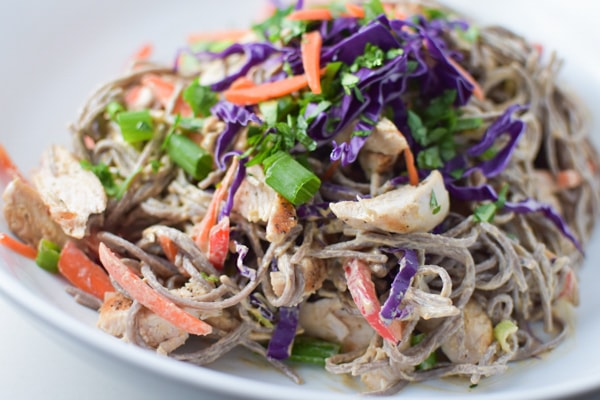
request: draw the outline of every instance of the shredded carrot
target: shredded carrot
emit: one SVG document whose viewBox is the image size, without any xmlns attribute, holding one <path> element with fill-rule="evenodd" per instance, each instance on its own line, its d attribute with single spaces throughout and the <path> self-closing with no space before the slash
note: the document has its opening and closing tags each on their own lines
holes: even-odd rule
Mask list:
<svg viewBox="0 0 600 400">
<path fill-rule="evenodd" d="M 152 55 L 154 48 L 153 50 L 153 46 L 151 43 L 147 43 L 143 45 L 134 53 L 133 58 L 134 61 L 138 61 L 147 60 Z"/>
<path fill-rule="evenodd" d="M 93 150 L 95 147 L 95 141 L 92 137 L 88 135 L 84 135 L 83 140 L 84 146 L 85 144 L 86 149 L 91 150 Z"/>
<path fill-rule="evenodd" d="M 0 184 L 2 184 L 6 179 L 6 183 L 11 180 L 17 177 L 26 182 L 27 181 L 20 172 L 19 169 L 10 157 L 8 153 L 2 144 L 0 144 Z"/>
<path fill-rule="evenodd" d="M 473 85 L 473 90 L 472 92 L 475 97 L 476 98 L 481 101 L 485 100 L 485 96 L 483 90 L 479 84 L 468 71 L 465 70 L 462 66 L 452 59 L 453 58 L 448 57 L 447 59 L 453 67 L 455 67 L 458 72 L 468 81 Z"/>
<path fill-rule="evenodd" d="M 201 221 L 193 227 L 192 236 L 197 246 L 207 255 L 209 249 L 210 233 L 212 228 L 216 223 L 219 209 L 227 194 L 229 186 L 233 179 L 234 173 L 237 168 L 238 159 L 234 159 L 220 185 L 215 191 L 212 198 L 205 215 Z"/>
<path fill-rule="evenodd" d="M 228 30 L 208 32 L 203 32 L 193 33 L 188 35 L 187 39 L 188 43 L 206 42 L 215 41 L 228 41 L 237 42 L 245 36 L 252 32 L 247 29 L 236 29 L 238 30 L 231 29 L 233 30 Z"/>
<path fill-rule="evenodd" d="M 321 8 L 315 8 L 311 9 L 306 9 L 296 10 L 289 14 L 287 17 L 288 20 L 297 20 L 314 21 L 333 20 L 333 15 L 329 9 Z"/>
<path fill-rule="evenodd" d="M 178 249 L 174 242 L 166 235 L 157 235 L 157 239 L 160 245 L 168 260 L 172 262 L 174 261 L 178 253 Z"/>
<path fill-rule="evenodd" d="M 142 76 L 141 80 L 141 84 L 149 88 L 157 99 L 160 101 L 163 106 L 166 106 L 170 101 L 174 91 L 175 87 L 173 83 L 166 80 L 156 74 L 149 73 Z"/>
<path fill-rule="evenodd" d="M 229 217 L 225 217 L 212 227 L 209 234 L 208 259 L 215 268 L 219 270 L 223 269 L 229 250 L 230 226 Z"/>
<path fill-rule="evenodd" d="M 73 241 L 69 240 L 63 247 L 61 251 L 58 263 L 59 272 L 72 284 L 76 287 L 100 299 L 104 298 L 105 293 L 115 291 L 108 275 L 104 269 L 89 258 Z"/>
<path fill-rule="evenodd" d="M 333 176 L 333 175 L 338 168 L 341 163 L 341 159 L 338 159 L 331 163 L 328 167 L 320 177 L 322 181 L 326 181 L 330 180 Z"/>
<path fill-rule="evenodd" d="M 4 233 L 0 233 L 0 244 L 21 255 L 28 258 L 33 259 L 37 258 L 37 250 L 31 246 L 25 244 L 14 238 Z"/>
<path fill-rule="evenodd" d="M 348 12 L 352 17 L 359 18 L 364 18 L 365 16 L 365 10 L 361 6 L 351 3 L 346 3 L 346 8 Z"/>
<path fill-rule="evenodd" d="M 556 182 L 559 189 L 571 189 L 579 186 L 582 182 L 582 178 L 581 174 L 577 171 L 573 169 L 566 169 L 559 171 L 556 175 Z"/>
<path fill-rule="evenodd" d="M 232 103 L 240 105 L 249 105 L 273 99 L 279 98 L 305 88 L 309 84 L 306 75 L 297 75 L 274 82 L 270 82 L 247 88 L 226 90 L 223 94 L 226 100 Z"/>
<path fill-rule="evenodd" d="M 125 104 L 129 107 L 131 107 L 135 105 L 139 99 L 143 86 L 139 85 L 135 85 L 127 90 L 125 93 L 124 98 Z"/>
<path fill-rule="evenodd" d="M 102 263 L 109 273 L 112 278 L 126 291 L 130 297 L 152 311 L 157 315 L 179 328 L 189 333 L 197 335 L 206 335 L 212 332 L 212 328 L 210 325 L 184 310 L 168 299 L 159 294 L 128 268 L 104 243 L 100 243 L 99 248 L 99 255 Z"/>
<path fill-rule="evenodd" d="M 322 39 L 320 31 L 316 30 L 304 34 L 302 38 L 301 49 L 302 62 L 307 79 L 309 87 L 314 94 L 320 94 L 322 90 L 321 88 L 320 69 L 320 56 L 322 44 Z"/>
<path fill-rule="evenodd" d="M 404 155 L 405 161 L 407 168 L 409 179 L 411 185 L 415 186 L 419 184 L 419 180 L 418 171 L 415 162 L 414 156 L 410 148 L 406 148 L 404 151 Z"/>
<path fill-rule="evenodd" d="M 257 85 L 252 80 L 247 77 L 243 76 L 237 79 L 230 85 L 229 90 L 235 90 L 239 89 L 255 87 Z"/>
</svg>

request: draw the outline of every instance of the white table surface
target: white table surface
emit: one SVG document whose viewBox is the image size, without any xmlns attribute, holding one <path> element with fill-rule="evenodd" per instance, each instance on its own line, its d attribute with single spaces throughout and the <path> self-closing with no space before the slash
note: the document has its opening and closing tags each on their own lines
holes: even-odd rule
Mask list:
<svg viewBox="0 0 600 400">
<path fill-rule="evenodd" d="M 19 313 L 15 306 L 0 296 L 0 399 L 23 400 L 34 400 L 38 399 L 49 400 L 90 400 L 129 399 L 158 400 L 199 399 L 206 400 L 225 398 L 167 384 L 162 385 L 140 386 L 139 380 L 131 380 L 120 372 L 104 370 L 88 362 L 82 357 L 59 344 L 40 327 Z M 587 400 L 600 399 L 599 390 L 570 399 L 579 400 Z"/>
</svg>

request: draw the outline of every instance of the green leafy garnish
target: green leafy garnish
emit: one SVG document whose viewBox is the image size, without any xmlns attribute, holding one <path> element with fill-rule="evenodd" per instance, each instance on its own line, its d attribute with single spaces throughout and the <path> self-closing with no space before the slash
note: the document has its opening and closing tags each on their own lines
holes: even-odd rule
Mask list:
<svg viewBox="0 0 600 400">
<path fill-rule="evenodd" d="M 103 187 L 107 196 L 111 197 L 115 197 L 119 190 L 119 186 L 116 184 L 113 173 L 110 171 L 108 166 L 103 163 L 93 164 L 87 160 L 81 160 L 80 164 L 83 169 L 93 172 L 99 180 Z"/>
<path fill-rule="evenodd" d="M 218 101 L 218 95 L 208 86 L 200 85 L 198 77 L 184 90 L 182 95 L 184 100 L 189 104 L 193 111 L 195 116 L 210 116 L 210 110 Z"/>
<path fill-rule="evenodd" d="M 297 336 L 294 341 L 290 356 L 288 359 L 290 361 L 320 365 L 324 366 L 326 359 L 338 353 L 341 347 L 339 344 L 334 343 L 306 336 Z"/>
<path fill-rule="evenodd" d="M 435 215 L 440 212 L 441 208 L 441 205 L 439 204 L 434 190 L 432 190 L 430 196 L 430 201 L 429 205 L 433 215 Z"/>
<path fill-rule="evenodd" d="M 416 366 L 416 370 L 427 370 L 433 368 L 437 362 L 437 357 L 435 351 L 429 354 L 429 355 L 423 362 Z M 424 333 L 422 333 L 411 335 L 411 341 L 410 339 L 411 346 L 415 346 L 424 340 L 426 336 Z"/>
<path fill-rule="evenodd" d="M 380 15 L 386 13 L 380 0 L 369 0 L 365 2 L 362 5 L 365 12 L 365 17 L 363 21 L 368 22 L 374 19 Z"/>
<path fill-rule="evenodd" d="M 508 184 L 504 184 L 498 195 L 498 199 L 494 202 L 487 203 L 479 205 L 474 211 L 474 220 L 480 222 L 492 222 L 494 218 L 497 211 L 503 208 L 506 201 L 506 196 L 508 189 Z"/>
</svg>

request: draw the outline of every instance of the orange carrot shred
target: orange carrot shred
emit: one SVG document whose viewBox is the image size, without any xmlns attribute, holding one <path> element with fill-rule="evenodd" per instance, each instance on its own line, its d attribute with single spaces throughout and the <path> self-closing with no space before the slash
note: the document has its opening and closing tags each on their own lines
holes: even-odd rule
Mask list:
<svg viewBox="0 0 600 400">
<path fill-rule="evenodd" d="M 365 16 L 365 10 L 361 6 L 351 3 L 346 3 L 346 8 L 349 14 L 354 17 L 357 18 L 364 18 Z"/>
<path fill-rule="evenodd" d="M 447 58 L 451 65 L 455 67 L 458 72 L 470 83 L 473 85 L 472 95 L 477 99 L 481 101 L 485 100 L 485 96 L 483 90 L 479 84 L 468 71 L 465 70 L 462 66 L 449 57 Z"/>
<path fill-rule="evenodd" d="M 556 182 L 559 189 L 571 189 L 579 186 L 582 182 L 582 178 L 581 174 L 577 171 L 573 169 L 566 169 L 559 171 L 556 175 Z"/>
<path fill-rule="evenodd" d="M 287 16 L 287 20 L 300 20 L 313 21 L 332 20 L 333 16 L 330 10 L 325 8 L 315 8 L 313 9 L 303 9 L 294 11 Z"/>
<path fill-rule="evenodd" d="M 301 49 L 302 62 L 307 79 L 309 87 L 314 94 L 319 94 L 322 92 L 320 74 L 320 56 L 322 44 L 322 38 L 319 31 L 315 30 L 304 34 L 302 38 Z"/>
<path fill-rule="evenodd" d="M 233 90 L 247 88 L 255 87 L 256 85 L 252 80 L 247 77 L 244 76 L 237 79 L 230 85 L 229 90 Z"/>
<path fill-rule="evenodd" d="M 419 184 L 419 179 L 418 170 L 416 166 L 415 161 L 414 155 L 409 147 L 404 148 L 404 154 L 405 162 L 409 178 L 409 181 L 411 185 L 415 186 Z M 399 130 L 398 132 L 403 135 Z"/>
<path fill-rule="evenodd" d="M 147 43 L 143 45 L 134 53 L 133 58 L 134 61 L 138 61 L 147 60 L 152 55 L 153 51 L 153 46 L 151 43 Z"/>
<path fill-rule="evenodd" d="M 135 105 L 139 98 L 142 90 L 144 86 L 138 85 L 137 85 L 130 88 L 125 92 L 124 99 L 125 102 L 128 107 Z"/>
<path fill-rule="evenodd" d="M 230 183 L 233 179 L 234 173 L 237 168 L 237 159 L 234 160 L 222 181 L 220 186 L 216 190 L 205 214 L 202 220 L 194 226 L 192 236 L 197 246 L 206 254 L 208 252 L 210 233 L 211 229 L 216 223 L 219 209 L 227 194 Z"/>
<path fill-rule="evenodd" d="M 170 101 L 174 91 L 175 87 L 173 83 L 167 81 L 158 75 L 156 74 L 145 74 L 141 79 L 142 85 L 148 87 L 152 92 L 156 98 L 160 101 L 163 106 L 167 106 Z"/>
<path fill-rule="evenodd" d="M 197 335 L 206 335 L 212 332 L 212 326 L 181 308 L 167 298 L 158 293 L 145 282 L 131 271 L 104 243 L 100 243 L 99 248 L 99 255 L 103 265 L 109 273 L 112 278 L 125 290 L 132 299 L 134 299 L 157 315 L 179 328 L 189 333 Z"/>
<path fill-rule="evenodd" d="M 270 82 L 248 88 L 234 89 L 226 90 L 223 94 L 226 100 L 232 103 L 240 105 L 249 105 L 273 99 L 279 98 L 305 88 L 309 84 L 306 75 L 297 75 L 274 82 Z"/>
<path fill-rule="evenodd" d="M 247 29 L 237 29 L 239 30 L 231 29 L 233 30 L 228 30 L 208 32 L 203 32 L 193 33 L 188 35 L 187 39 L 188 43 L 206 42 L 213 41 L 231 41 L 236 42 L 243 38 L 244 36 L 248 35 L 251 31 Z"/>
<path fill-rule="evenodd" d="M 157 235 L 157 239 L 160 245 L 168 260 L 172 262 L 174 261 L 178 253 L 178 249 L 174 242 L 167 236 L 163 235 Z"/>
<path fill-rule="evenodd" d="M 26 182 L 27 181 L 20 172 L 19 169 L 10 157 L 8 153 L 2 144 L 0 144 L 0 184 L 8 183 L 11 180 L 17 177 Z"/>
<path fill-rule="evenodd" d="M 31 246 L 21 242 L 18 240 L 4 233 L 0 233 L 0 244 L 21 255 L 28 258 L 33 259 L 37 258 L 37 250 Z"/>
</svg>

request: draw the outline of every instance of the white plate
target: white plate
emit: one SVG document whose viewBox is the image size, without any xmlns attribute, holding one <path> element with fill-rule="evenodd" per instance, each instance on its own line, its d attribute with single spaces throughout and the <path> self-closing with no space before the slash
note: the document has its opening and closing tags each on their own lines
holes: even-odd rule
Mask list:
<svg viewBox="0 0 600 400">
<path fill-rule="evenodd" d="M 66 123 L 74 119 L 79 106 L 96 85 L 118 74 L 124 60 L 142 43 L 152 40 L 156 45 L 159 58 L 170 62 L 176 48 L 181 45 L 188 32 L 241 26 L 259 11 L 261 2 L 228 0 L 193 2 L 127 1 L 81 2 L 65 0 L 0 2 L 0 110 L 2 117 L 0 140 L 24 172 L 35 166 L 42 149 L 50 143 L 68 143 Z M 305 368 L 300 371 L 307 383 L 297 387 L 265 366 L 252 364 L 253 357 L 245 353 L 225 360 L 209 368 L 201 368 L 173 361 L 120 342 L 94 328 L 95 313 L 76 305 L 64 291 L 64 283 L 14 254 L 0 247 L 0 290 L 18 309 L 49 329 L 53 336 L 93 362 L 100 362 L 114 372 L 114 379 L 141 380 L 142 374 L 151 374 L 153 385 L 170 385 L 204 393 L 208 391 L 248 398 L 274 399 L 337 398 L 355 397 L 353 384 L 348 379 L 330 376 L 317 368 Z M 600 322 L 596 317 L 600 302 L 600 292 L 594 286 L 600 279 L 600 272 L 591 261 L 600 258 L 600 239 L 597 234 L 587 254 L 588 260 L 583 272 L 581 305 L 577 311 L 576 331 L 557 350 L 539 359 L 513 365 L 507 374 L 484 380 L 476 389 L 470 390 L 467 382 L 454 380 L 421 384 L 406 388 L 398 397 L 421 399 L 432 398 L 509 399 L 547 398 L 570 395 L 600 386 L 600 348 L 597 344 Z M 545 49 L 557 49 L 566 60 L 563 76 L 586 102 L 594 115 L 600 115 L 600 75 L 597 71 L 600 60 L 595 41 L 600 35 L 600 26 L 594 19 L 600 12 L 600 6 L 597 2 L 571 1 L 568 10 L 557 1 L 533 2 L 506 0 L 499 2 L 474 2 L 455 0 L 450 3 L 487 23 L 501 23 L 545 45 Z M 6 224 L 0 219 L 0 231 L 6 231 Z M 600 135 L 595 135 L 595 143 L 600 142 Z"/>
</svg>

